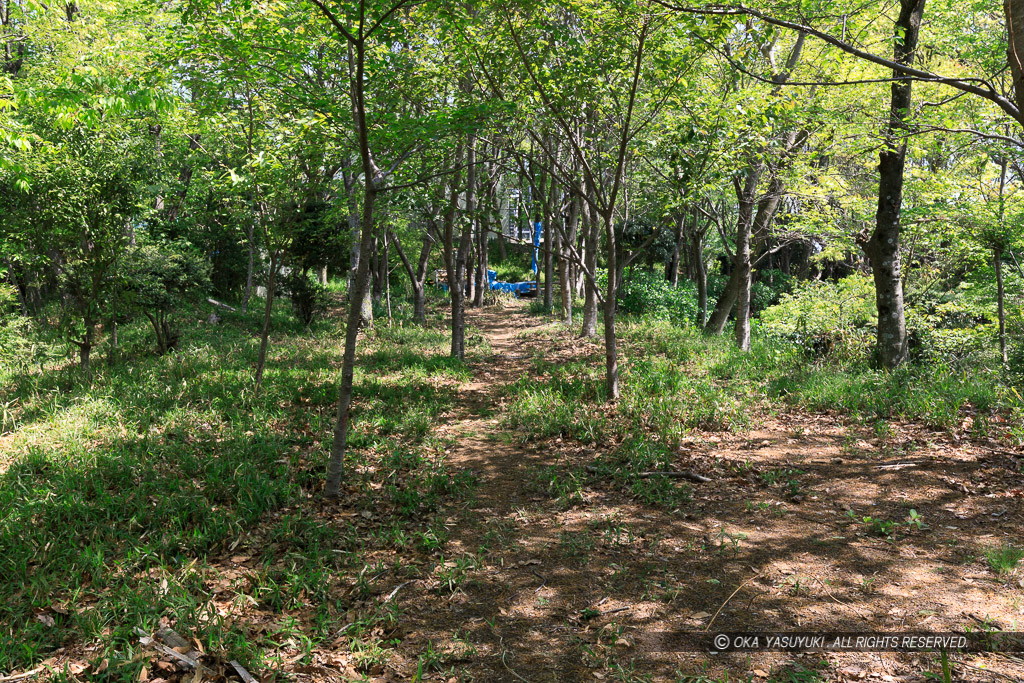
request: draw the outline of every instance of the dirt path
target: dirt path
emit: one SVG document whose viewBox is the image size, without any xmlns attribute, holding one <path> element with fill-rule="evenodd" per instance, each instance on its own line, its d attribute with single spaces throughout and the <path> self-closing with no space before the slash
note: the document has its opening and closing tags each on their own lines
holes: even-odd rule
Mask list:
<svg viewBox="0 0 1024 683">
<path fill-rule="evenodd" d="M 462 401 L 437 432 L 450 443 L 446 460 L 453 470 L 472 471 L 478 482 L 473 498 L 450 512 L 448 543 L 433 576 L 398 600 L 409 624 L 391 668 L 399 680 L 414 675 L 418 659 L 432 680 L 515 681 L 680 681 L 700 671 L 745 681 L 749 672 L 761 680 L 924 682 L 924 672 L 935 671 L 933 657 L 876 653 L 795 656 L 782 653 L 709 655 L 705 652 L 653 652 L 643 645 L 651 632 L 705 629 L 714 617 L 716 630 L 846 631 L 955 630 L 980 620 L 1016 631 L 1024 612 L 1024 591 L 988 573 L 978 547 L 1005 538 L 1021 538 L 1022 512 L 1008 497 L 978 483 L 1007 465 L 983 450 L 909 427 L 889 437 L 903 446 L 887 448 L 833 416 L 793 414 L 763 421 L 755 432 L 704 435 L 685 463 L 715 476 L 715 483 L 692 485 L 692 502 L 677 510 L 647 506 L 611 483 L 573 480 L 573 474 L 606 446 L 586 447 L 556 439 L 527 444 L 501 426 L 506 387 L 534 371 L 534 355 L 589 352 L 578 348 L 556 350 L 524 332 L 544 323 L 516 308 L 490 308 L 469 313 L 469 323 L 487 337 L 493 353 L 462 389 Z M 902 521 L 911 507 L 924 514 L 927 530 L 908 528 L 888 539 L 857 520 L 865 515 Z M 1001 680 L 1024 680 L 1024 661 L 970 659 L 1003 672 Z M 957 680 L 1000 680 L 1000 675 L 963 667 Z"/>
</svg>

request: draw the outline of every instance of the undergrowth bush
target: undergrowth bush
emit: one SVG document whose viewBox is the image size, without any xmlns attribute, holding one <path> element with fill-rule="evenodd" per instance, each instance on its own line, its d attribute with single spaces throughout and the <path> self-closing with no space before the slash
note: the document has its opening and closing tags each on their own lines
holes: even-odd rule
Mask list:
<svg viewBox="0 0 1024 683">
<path fill-rule="evenodd" d="M 873 282 L 868 276 L 853 275 L 836 282 L 811 280 L 799 283 L 793 292 L 781 296 L 779 303 L 763 311 L 760 318 L 760 324 L 766 335 L 793 344 L 808 354 L 818 357 L 834 354 L 847 359 L 863 358 L 871 347 L 877 320 Z"/>
<path fill-rule="evenodd" d="M 679 287 L 674 288 L 661 274 L 638 270 L 628 274 L 621 284 L 619 296 L 619 310 L 625 314 L 641 315 L 660 320 L 667 320 L 680 325 L 694 324 L 698 319 L 700 312 L 698 307 L 696 289 L 693 283 L 687 280 L 680 280 Z"/>
</svg>

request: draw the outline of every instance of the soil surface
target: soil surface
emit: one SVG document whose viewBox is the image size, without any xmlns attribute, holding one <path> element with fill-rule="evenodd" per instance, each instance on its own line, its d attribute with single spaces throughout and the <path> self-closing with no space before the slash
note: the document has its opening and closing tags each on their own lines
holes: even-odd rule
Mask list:
<svg viewBox="0 0 1024 683">
<path fill-rule="evenodd" d="M 954 631 L 987 628 L 1017 631 L 1024 614 L 1024 578 L 996 576 L 985 562 L 985 549 L 1023 538 L 1021 455 L 986 444 L 959 442 L 952 435 L 902 423 L 880 437 L 835 415 L 790 414 L 766 420 L 753 432 L 695 434 L 691 449 L 680 454 L 680 468 L 710 477 L 709 483 L 689 483 L 693 501 L 679 511 L 649 508 L 609 485 L 584 487 L 584 504 L 569 506 L 547 491 L 536 475 L 547 466 L 584 464 L 602 449 L 559 439 L 525 444 L 499 426 L 505 386 L 531 371 L 533 354 L 566 359 L 601 351 L 596 344 L 571 340 L 549 347 L 522 331 L 546 324 L 514 307 L 469 311 L 469 323 L 484 333 L 494 352 L 462 389 L 465 400 L 438 430 L 456 442 L 447 460 L 454 469 L 472 470 L 479 482 L 474 499 L 451 513 L 447 565 L 461 573 L 454 592 L 438 591 L 436 579 L 405 585 L 395 599 L 405 616 L 406 630 L 381 680 L 408 680 L 416 675 L 418 658 L 430 643 L 454 680 L 513 681 L 679 680 L 685 675 L 734 680 L 922 681 L 940 669 L 934 654 L 834 653 L 829 654 L 661 652 L 651 634 L 684 631 Z M 1024 660 L 1015 655 L 967 655 L 959 657 L 954 680 L 1024 680 Z M 482 545 L 492 547 L 485 562 L 458 564 L 458 556 L 473 557 Z M 434 680 L 450 680 L 447 674 L 430 673 Z"/>
</svg>

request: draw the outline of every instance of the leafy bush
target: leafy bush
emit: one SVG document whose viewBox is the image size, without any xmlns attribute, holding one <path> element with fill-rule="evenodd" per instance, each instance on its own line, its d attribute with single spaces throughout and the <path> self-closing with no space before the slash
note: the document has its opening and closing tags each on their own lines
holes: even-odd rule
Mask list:
<svg viewBox="0 0 1024 683">
<path fill-rule="evenodd" d="M 654 319 L 665 320 L 682 325 L 692 324 L 698 320 L 699 314 L 695 285 L 688 281 L 680 281 L 679 287 L 675 288 L 659 274 L 642 271 L 636 271 L 626 276 L 620 286 L 619 299 L 619 310 L 625 313 L 649 317 Z"/>
<path fill-rule="evenodd" d="M 489 269 L 496 271 L 496 280 L 506 282 L 519 282 L 532 281 L 536 279 L 536 275 L 531 271 L 529 256 L 524 257 L 511 255 L 510 259 L 503 262 L 494 262 L 489 264 Z"/>
<path fill-rule="evenodd" d="M 806 281 L 798 285 L 792 293 L 782 295 L 778 304 L 767 309 L 761 315 L 762 326 L 768 336 L 786 340 L 799 346 L 812 355 L 821 356 L 834 353 L 852 357 L 862 357 L 870 347 L 873 333 L 877 323 L 873 282 L 868 276 L 852 275 L 837 282 Z"/>
<path fill-rule="evenodd" d="M 180 334 L 173 322 L 173 314 L 186 302 L 202 295 L 209 286 L 210 265 L 205 261 L 181 245 L 139 246 L 130 248 L 120 264 L 120 272 L 130 304 L 148 318 L 154 329 L 159 353 L 163 354 L 176 346 Z"/>
<path fill-rule="evenodd" d="M 28 319 L 15 312 L 16 294 L 14 288 L 0 282 L 0 366 L 11 368 L 22 363 L 27 356 L 30 345 L 28 338 L 30 324 Z"/>
<path fill-rule="evenodd" d="M 327 310 L 328 299 L 327 288 L 321 285 L 307 274 L 293 270 L 284 279 L 284 287 L 289 295 L 291 300 L 293 310 L 301 322 L 308 327 Z"/>
<path fill-rule="evenodd" d="M 757 270 L 757 279 L 752 285 L 751 292 L 755 311 L 760 311 L 777 304 L 785 294 L 791 292 L 796 282 L 796 278 L 776 269 L 766 270 Z"/>
</svg>

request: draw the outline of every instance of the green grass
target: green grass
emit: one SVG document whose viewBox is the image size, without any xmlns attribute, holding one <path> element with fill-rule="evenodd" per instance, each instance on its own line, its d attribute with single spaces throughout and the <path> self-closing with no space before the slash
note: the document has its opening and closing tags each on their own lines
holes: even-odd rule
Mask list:
<svg viewBox="0 0 1024 683">
<path fill-rule="evenodd" d="M 707 338 L 696 330 L 653 319 L 625 319 L 619 325 L 621 398 L 612 412 L 597 407 L 604 399 L 603 357 L 599 352 L 574 362 L 548 363 L 542 356 L 534 361 L 535 376 L 527 376 L 509 387 L 510 405 L 504 420 L 524 438 L 536 436 L 568 436 L 588 443 L 645 432 L 671 447 L 694 430 L 731 431 L 749 427 L 759 414 L 769 414 L 786 405 L 813 411 L 837 411 L 868 424 L 910 419 L 935 428 L 957 428 L 969 414 L 974 435 L 983 436 L 1002 430 L 1018 441 L 1024 440 L 1024 402 L 1018 389 L 1002 381 L 998 371 L 981 367 L 967 370 L 936 363 L 911 365 L 890 373 L 861 363 L 808 359 L 798 348 L 782 341 L 755 337 L 750 353 L 740 353 L 729 338 Z"/>
<path fill-rule="evenodd" d="M 990 568 L 995 572 L 1002 576 L 1012 573 L 1018 566 L 1024 557 L 1024 548 L 1019 547 L 1007 543 L 998 547 L 992 548 L 986 551 L 985 556 Z"/>
<path fill-rule="evenodd" d="M 709 338 L 694 329 L 651 318 L 624 318 L 619 325 L 620 353 L 620 401 L 607 406 L 602 349 L 582 358 L 549 360 L 543 350 L 535 352 L 530 373 L 506 387 L 507 404 L 501 423 L 523 441 L 559 437 L 604 446 L 586 469 L 557 466 L 540 476 L 540 486 L 565 506 L 581 505 L 586 482 L 611 481 L 645 503 L 674 509 L 687 501 L 689 488 L 660 477 L 637 478 L 639 471 L 669 471 L 681 445 L 697 431 L 735 431 L 755 426 L 758 420 L 788 406 L 813 411 L 835 411 L 874 427 L 878 434 L 888 433 L 890 421 L 913 420 L 935 428 L 958 429 L 969 415 L 974 436 L 1001 435 L 1024 442 L 1024 403 L 1017 389 L 1000 380 L 999 372 L 980 367 L 970 371 L 939 364 L 909 366 L 892 373 L 849 361 L 810 359 L 796 347 L 783 341 L 755 337 L 750 353 L 739 352 L 730 338 Z M 795 471 L 766 473 L 766 484 L 784 486 L 787 498 L 799 497 L 803 490 Z M 547 326 L 534 333 L 541 349 L 576 333 L 557 326 Z"/>
<path fill-rule="evenodd" d="M 257 668 L 274 665 L 285 642 L 305 653 L 339 632 L 351 603 L 365 593 L 341 591 L 360 575 L 375 576 L 364 557 L 375 549 L 386 549 L 400 566 L 402 556 L 444 547 L 443 506 L 472 496 L 473 478 L 449 471 L 431 425 L 458 400 L 458 383 L 470 375 L 465 363 L 447 358 L 449 343 L 445 330 L 380 325 L 365 337 L 356 378 L 351 447 L 346 470 L 351 489 L 343 507 L 371 515 L 358 525 L 319 515 L 304 502 L 315 499 L 322 482 L 331 433 L 344 334 L 336 318 L 316 324 L 307 332 L 296 328 L 284 302 L 277 307 L 263 393 L 255 396 L 251 382 L 258 346 L 258 315 L 225 314 L 222 325 L 187 325 L 178 350 L 157 358 L 143 325 L 122 327 L 121 360 L 108 367 L 101 354 L 90 376 L 53 357 L 42 372 L 33 362 L 4 367 L 0 406 L 7 406 L 0 463 L 0 662 L 0 673 L 33 667 L 59 647 L 98 645 L 94 657 L 129 663 L 137 644 L 136 626 L 150 631 L 166 618 L 184 635 L 198 638 L 206 649 Z M 345 632 L 371 661 L 375 651 L 363 635 L 393 616 L 382 607 Z M 269 632 L 250 619 L 256 609 L 277 615 Z M 225 574 L 231 556 L 249 556 L 240 575 Z M 478 333 L 466 335 L 471 355 L 487 351 Z M 116 669 L 133 677 L 139 663 Z"/>
</svg>

